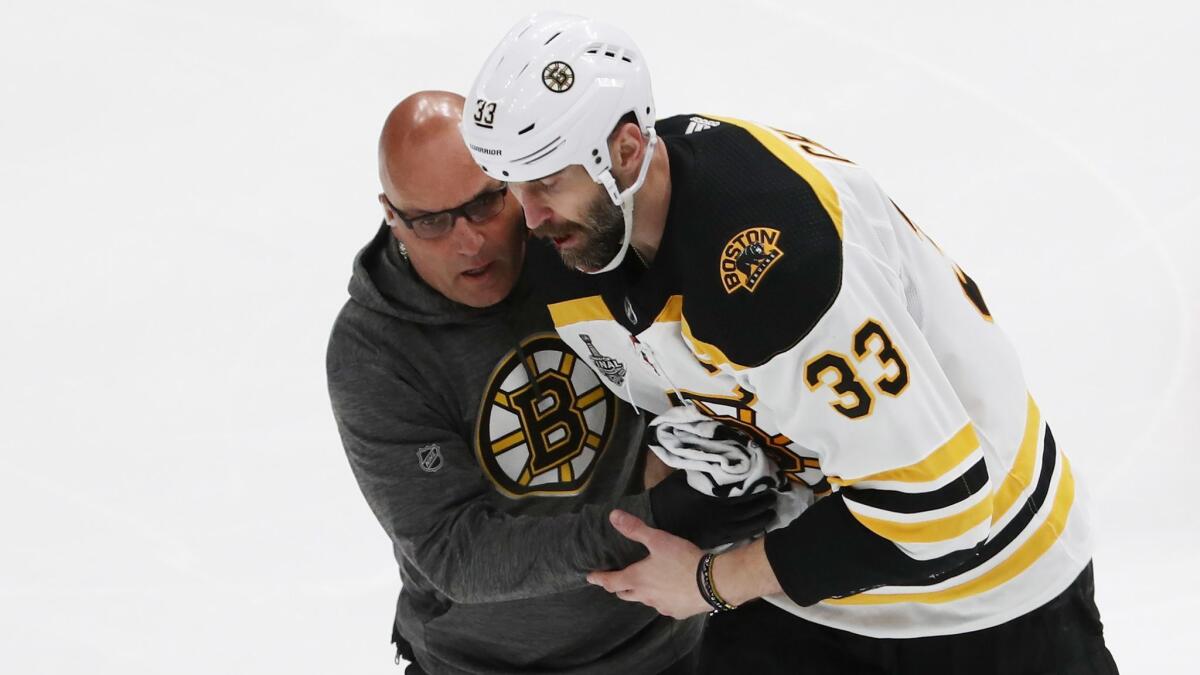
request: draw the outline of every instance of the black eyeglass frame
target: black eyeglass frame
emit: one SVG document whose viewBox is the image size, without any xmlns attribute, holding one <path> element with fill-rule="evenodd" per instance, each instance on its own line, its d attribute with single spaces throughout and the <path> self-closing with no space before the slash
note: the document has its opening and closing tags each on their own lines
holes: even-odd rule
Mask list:
<svg viewBox="0 0 1200 675">
<path fill-rule="evenodd" d="M 420 215 L 413 218 L 407 218 L 393 205 L 384 193 L 383 197 L 384 201 L 397 218 L 420 239 L 437 239 L 448 233 L 452 228 L 460 215 L 472 223 L 480 223 L 496 215 L 503 210 L 504 198 L 509 186 L 506 182 L 498 189 L 485 192 L 465 203 L 453 208 Z M 423 234 L 423 230 L 418 228 L 413 224 L 417 221 L 429 219 L 431 221 L 449 215 L 449 220 L 443 221 L 443 226 L 437 228 L 437 232 L 432 234 Z M 475 209 L 488 204 L 490 199 L 501 197 L 494 203 L 497 205 L 494 211 L 486 212 L 480 212 Z"/>
</svg>

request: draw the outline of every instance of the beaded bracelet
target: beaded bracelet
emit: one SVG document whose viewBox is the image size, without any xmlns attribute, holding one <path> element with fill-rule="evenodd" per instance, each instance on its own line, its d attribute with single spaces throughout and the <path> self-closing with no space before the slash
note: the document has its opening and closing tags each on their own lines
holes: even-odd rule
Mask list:
<svg viewBox="0 0 1200 675">
<path fill-rule="evenodd" d="M 701 557 L 697 569 L 697 582 L 701 595 L 713 609 L 712 614 L 733 610 L 737 607 L 729 603 L 722 598 L 717 591 L 712 576 L 712 566 L 717 554 L 707 553 Z"/>
</svg>

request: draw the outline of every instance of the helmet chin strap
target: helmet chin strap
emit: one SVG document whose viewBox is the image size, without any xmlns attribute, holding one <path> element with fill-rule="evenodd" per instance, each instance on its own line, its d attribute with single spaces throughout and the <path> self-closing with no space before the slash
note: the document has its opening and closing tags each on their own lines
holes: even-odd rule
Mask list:
<svg viewBox="0 0 1200 675">
<path fill-rule="evenodd" d="M 599 177 L 599 182 L 603 185 L 614 204 L 621 207 L 624 223 L 624 233 L 621 246 L 613 259 L 600 269 L 591 272 L 581 270 L 589 274 L 600 274 L 614 270 L 621 264 L 631 244 L 634 218 L 634 197 L 645 181 L 653 154 L 658 141 L 657 134 L 652 126 L 649 130 L 649 139 L 636 181 L 624 191 L 620 191 L 610 170 L 605 170 Z"/>
</svg>

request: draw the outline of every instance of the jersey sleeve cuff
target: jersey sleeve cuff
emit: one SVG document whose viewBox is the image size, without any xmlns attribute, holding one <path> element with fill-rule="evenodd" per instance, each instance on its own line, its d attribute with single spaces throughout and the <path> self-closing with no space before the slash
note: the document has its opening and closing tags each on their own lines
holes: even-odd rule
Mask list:
<svg viewBox="0 0 1200 675">
<path fill-rule="evenodd" d="M 764 541 L 765 555 L 784 593 L 800 606 L 809 606 L 828 598 L 843 597 L 886 585 L 929 583 L 951 571 L 973 554 L 972 550 L 960 551 L 928 561 L 915 560 L 906 555 L 892 542 L 875 534 L 860 524 L 849 511 L 840 495 L 834 494 L 818 501 L 788 526 L 768 533 Z"/>
</svg>

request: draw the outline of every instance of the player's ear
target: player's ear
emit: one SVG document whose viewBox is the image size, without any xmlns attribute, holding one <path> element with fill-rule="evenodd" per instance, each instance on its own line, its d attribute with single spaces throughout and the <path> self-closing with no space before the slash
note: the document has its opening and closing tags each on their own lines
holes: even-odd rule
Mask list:
<svg viewBox="0 0 1200 675">
<path fill-rule="evenodd" d="M 637 177 L 646 148 L 646 140 L 643 136 L 637 124 L 632 122 L 626 122 L 619 125 L 610 137 L 609 146 L 610 154 L 613 164 L 613 170 L 619 184 L 628 185 Z"/>
</svg>

